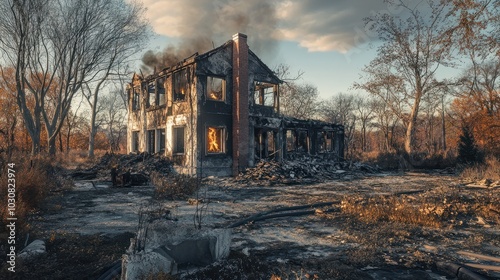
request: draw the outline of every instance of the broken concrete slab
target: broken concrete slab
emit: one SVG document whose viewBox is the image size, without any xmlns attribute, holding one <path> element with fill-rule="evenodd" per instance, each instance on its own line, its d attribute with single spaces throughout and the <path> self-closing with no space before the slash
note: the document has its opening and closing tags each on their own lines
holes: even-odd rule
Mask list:
<svg viewBox="0 0 500 280">
<path fill-rule="evenodd" d="M 32 260 L 46 253 L 46 250 L 45 241 L 41 240 L 34 240 L 34 241 L 24 248 L 18 256 L 19 259 L 28 260 Z"/>
<path fill-rule="evenodd" d="M 133 254 L 127 254 L 123 255 L 122 260 L 122 273 L 121 280 L 130 280 L 143 279 L 150 275 L 162 272 L 173 275 L 177 273 L 177 265 L 174 260 L 167 255 L 157 251 L 145 252 L 147 251 L 144 251 Z"/>
<path fill-rule="evenodd" d="M 155 220 L 148 226 L 145 246 L 144 250 L 152 250 L 165 245 L 168 246 L 178 246 L 189 239 L 196 244 L 196 240 L 210 240 L 210 253 L 214 260 L 227 257 L 229 253 L 231 238 L 231 229 L 223 229 L 203 228 L 200 230 L 194 229 L 194 224 L 185 224 L 174 221 L 164 220 Z M 201 250 L 198 254 L 203 254 Z M 187 244 L 184 246 L 193 246 Z M 175 256 L 171 255 L 174 258 L 175 260 Z"/>
<path fill-rule="evenodd" d="M 230 251 L 231 235 L 231 229 L 215 229 L 209 228 L 195 229 L 193 224 L 186 224 L 169 220 L 157 219 L 148 224 L 145 228 L 140 229 L 137 235 L 145 240 L 139 242 L 144 246 L 140 252 L 135 251 L 136 238 L 131 240 L 131 246 L 126 254 L 122 259 L 122 279 L 140 279 L 149 273 L 157 273 L 162 271 L 171 274 L 176 274 L 177 265 L 182 265 L 187 264 L 205 266 L 228 256 Z M 155 269 L 151 270 L 152 265 Z"/>
</svg>

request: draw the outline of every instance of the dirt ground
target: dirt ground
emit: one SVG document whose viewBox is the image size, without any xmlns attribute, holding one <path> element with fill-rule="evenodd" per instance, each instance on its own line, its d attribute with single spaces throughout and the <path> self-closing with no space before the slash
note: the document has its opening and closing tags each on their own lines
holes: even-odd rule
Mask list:
<svg viewBox="0 0 500 280">
<path fill-rule="evenodd" d="M 41 238 L 47 242 L 47 253 L 35 261 L 20 263 L 14 279 L 96 279 L 124 253 L 136 231 L 138 223 L 138 212 L 146 207 L 156 207 L 168 212 L 178 222 L 192 223 L 197 208 L 204 207 L 203 227 L 225 227 L 257 213 L 278 208 L 327 202 L 332 204 L 311 208 L 315 214 L 299 216 L 288 216 L 253 222 L 233 228 L 231 252 L 229 258 L 202 269 L 182 266 L 177 278 L 188 279 L 455 279 L 439 269 L 437 263 L 500 265 L 497 263 L 467 256 L 463 251 L 498 257 L 500 253 L 500 188 L 468 187 L 454 175 L 436 172 L 416 173 L 389 173 L 367 174 L 347 172 L 341 179 L 324 181 L 280 182 L 239 180 L 231 178 L 206 178 L 197 195 L 188 200 L 158 201 L 151 199 L 155 188 L 148 186 L 139 186 L 124 188 L 111 188 L 107 182 L 76 181 L 74 190 L 53 194 L 39 213 L 32 216 L 30 239 Z M 469 269 L 491 279 L 500 279 L 500 273 L 486 270 Z M 7 275 L 4 266 L 0 275 Z"/>
</svg>

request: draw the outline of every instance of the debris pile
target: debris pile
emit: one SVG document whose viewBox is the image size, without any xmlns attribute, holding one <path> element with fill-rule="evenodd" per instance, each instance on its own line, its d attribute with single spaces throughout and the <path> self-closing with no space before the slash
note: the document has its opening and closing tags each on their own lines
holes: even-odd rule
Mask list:
<svg viewBox="0 0 500 280">
<path fill-rule="evenodd" d="M 472 188 L 479 188 L 488 189 L 499 188 L 500 186 L 500 180 L 495 181 L 491 179 L 487 178 L 476 182 L 467 183 L 466 186 Z"/>
<path fill-rule="evenodd" d="M 109 154 L 108 153 L 101 157 L 99 162 L 90 168 L 82 170 L 76 170 L 71 173 L 72 179 L 82 180 L 107 179 L 113 182 L 113 185 L 119 185 L 124 186 L 132 184 L 133 185 L 138 185 L 146 183 L 149 179 L 152 172 L 156 172 L 164 174 L 168 174 L 172 172 L 172 162 L 167 158 L 146 153 L 121 155 Z"/>
<path fill-rule="evenodd" d="M 318 157 L 310 156 L 302 156 L 304 157 L 289 161 L 278 162 L 273 160 L 267 161 L 263 160 L 257 163 L 255 167 L 249 168 L 238 176 L 238 180 L 251 180 L 280 181 L 293 181 L 307 179 L 325 180 L 326 179 L 338 179 L 355 171 L 361 172 L 372 173 L 381 172 L 378 168 L 370 166 L 366 164 L 358 163 L 350 163 L 344 162 L 340 163 Z"/>
</svg>

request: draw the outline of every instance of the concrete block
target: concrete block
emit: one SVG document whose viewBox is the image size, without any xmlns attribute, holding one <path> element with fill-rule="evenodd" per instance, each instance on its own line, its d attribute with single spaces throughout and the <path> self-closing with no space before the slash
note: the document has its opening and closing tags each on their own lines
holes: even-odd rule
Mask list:
<svg viewBox="0 0 500 280">
<path fill-rule="evenodd" d="M 231 229 L 219 229 L 203 228 L 200 230 L 195 230 L 193 224 L 185 224 L 168 220 L 155 220 L 149 225 L 145 245 L 145 251 L 152 250 L 165 245 L 169 248 L 178 245 L 187 240 L 213 239 L 210 252 L 215 260 L 229 256 L 231 237 Z M 203 246 L 200 242 L 199 246 Z"/>
<path fill-rule="evenodd" d="M 121 280 L 131 280 L 142 279 L 151 274 L 155 274 L 161 272 L 167 273 L 173 275 L 177 273 L 177 265 L 173 259 L 166 255 L 161 252 L 155 251 L 148 252 L 144 251 L 134 254 L 123 255 L 122 260 L 122 273 Z"/>
<path fill-rule="evenodd" d="M 213 237 L 216 239 L 216 243 L 210 248 L 213 248 L 211 252 L 215 260 L 223 259 L 229 256 L 230 250 L 232 233 L 231 229 L 209 229 L 201 233 L 203 235 Z"/>
<path fill-rule="evenodd" d="M 202 237 L 198 239 L 191 239 L 185 240 L 177 244 L 170 244 L 160 247 L 163 250 L 175 260 L 179 264 L 191 264 L 203 266 L 208 265 L 215 261 L 215 259 L 212 253 L 214 249 L 216 241 L 214 237 Z"/>
<path fill-rule="evenodd" d="M 46 249 L 45 242 L 42 240 L 35 240 L 23 249 L 18 256 L 19 259 L 27 260 L 31 260 L 36 258 L 37 257 L 46 253 Z"/>
<path fill-rule="evenodd" d="M 200 230 L 195 230 L 192 225 L 181 224 L 166 226 L 170 223 L 162 221 L 151 226 L 148 231 L 148 237 L 146 241 L 146 250 L 160 247 L 179 264 L 186 264 L 207 265 L 213 262 L 228 256 L 230 251 L 231 237 L 231 229 L 217 229 L 203 228 Z"/>
<path fill-rule="evenodd" d="M 203 228 L 197 231 L 192 224 L 186 224 L 168 220 L 155 220 L 148 225 L 147 234 L 144 244 L 144 250 L 138 253 L 133 253 L 133 244 L 136 239 L 131 239 L 131 246 L 122 260 L 122 279 L 138 279 L 152 273 L 156 273 L 161 271 L 172 274 L 177 273 L 177 265 L 187 264 L 205 266 L 228 256 L 230 252 L 231 238 L 231 229 L 217 229 Z M 138 232 L 138 236 L 143 236 L 142 230 Z"/>
</svg>

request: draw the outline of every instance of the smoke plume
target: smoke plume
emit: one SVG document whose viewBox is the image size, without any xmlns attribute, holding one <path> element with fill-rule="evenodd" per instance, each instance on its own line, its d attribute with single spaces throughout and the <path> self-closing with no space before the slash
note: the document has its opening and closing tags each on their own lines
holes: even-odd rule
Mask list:
<svg viewBox="0 0 500 280">
<path fill-rule="evenodd" d="M 220 45 L 231 39 L 233 34 L 240 32 L 248 35 L 248 43 L 251 49 L 259 55 L 271 56 L 276 49 L 277 25 L 276 7 L 270 1 L 262 0 L 251 1 L 243 0 L 217 0 L 213 1 L 197 0 L 177 0 L 163 1 L 149 0 L 144 3 L 149 6 L 148 11 L 156 32 L 163 35 L 180 38 L 180 42 L 176 45 L 169 45 L 159 52 L 148 50 L 142 57 L 142 70 L 150 74 L 155 69 L 157 71 L 174 64 L 198 52 L 200 54 Z M 162 5 L 162 9 L 158 9 L 158 5 Z M 164 13 L 167 9 L 170 12 Z"/>
</svg>

